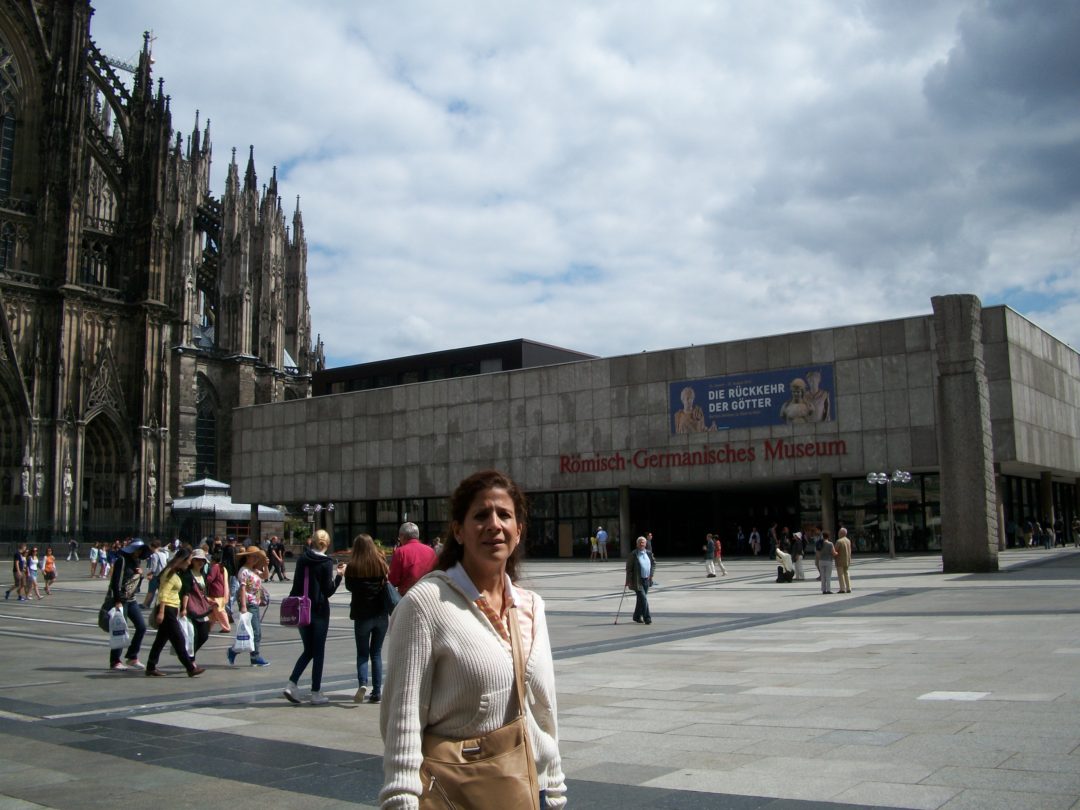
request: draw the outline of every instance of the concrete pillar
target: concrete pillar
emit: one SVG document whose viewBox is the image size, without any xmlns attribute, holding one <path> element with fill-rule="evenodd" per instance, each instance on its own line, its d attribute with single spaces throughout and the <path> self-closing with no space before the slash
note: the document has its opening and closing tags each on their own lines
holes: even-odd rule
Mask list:
<svg viewBox="0 0 1080 810">
<path fill-rule="evenodd" d="M 250 504 L 249 533 L 249 543 L 261 546 L 261 522 L 259 518 L 259 507 L 257 503 Z"/>
<path fill-rule="evenodd" d="M 1001 474 L 999 466 L 995 464 L 995 489 L 997 500 L 998 540 L 998 548 L 1000 552 L 1007 548 L 1006 523 L 1004 512 L 1004 476 Z"/>
<path fill-rule="evenodd" d="M 1040 476 L 1039 503 L 1039 515 L 1037 519 L 1045 528 L 1048 524 L 1052 529 L 1055 519 L 1053 499 L 1053 473 L 1049 471 L 1041 471 Z"/>
<path fill-rule="evenodd" d="M 629 554 L 632 548 L 631 544 L 636 544 L 636 537 L 631 537 L 632 532 L 630 516 L 630 493 L 629 486 L 619 486 L 619 517 L 620 529 L 619 552 L 621 557 L 626 558 Z"/>
<path fill-rule="evenodd" d="M 946 573 L 970 573 L 998 571 L 998 514 L 988 390 L 983 354 L 981 328 L 981 303 L 977 297 L 965 294 L 933 297 L 935 348 L 937 363 L 937 417 L 942 496 L 942 546 L 943 568 Z"/>
<path fill-rule="evenodd" d="M 837 523 L 835 513 L 834 490 L 832 474 L 821 474 L 820 479 L 822 512 L 821 527 L 823 531 L 828 531 L 833 539 L 837 536 Z"/>
</svg>

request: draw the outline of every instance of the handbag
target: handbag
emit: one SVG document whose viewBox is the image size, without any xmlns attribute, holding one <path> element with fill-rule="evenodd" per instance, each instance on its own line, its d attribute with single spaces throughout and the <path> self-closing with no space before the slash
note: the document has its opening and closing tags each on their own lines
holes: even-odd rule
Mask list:
<svg viewBox="0 0 1080 810">
<path fill-rule="evenodd" d="M 110 622 L 109 611 L 115 608 L 115 601 L 107 596 L 99 610 L 98 615 L 98 625 L 101 630 L 106 633 L 110 633 Z"/>
<path fill-rule="evenodd" d="M 286 597 L 280 604 L 280 625 L 290 627 L 304 627 L 309 625 L 311 621 L 311 602 L 308 596 L 308 589 L 311 572 L 308 568 L 305 575 L 302 595 Z"/>
<path fill-rule="evenodd" d="M 187 614 L 198 619 L 204 618 L 210 613 L 213 607 L 206 595 L 196 581 L 192 580 L 192 589 L 188 593 Z"/>
<path fill-rule="evenodd" d="M 147 610 L 146 622 L 149 627 L 156 630 L 160 628 L 160 624 L 158 618 L 160 604 L 159 599 L 159 592 L 155 590 L 150 606 Z"/>
<path fill-rule="evenodd" d="M 390 583 L 388 579 L 384 580 L 383 599 L 385 612 L 388 614 L 392 613 L 394 609 L 400 601 L 401 597 L 396 587 Z"/>
<path fill-rule="evenodd" d="M 463 740 L 454 740 L 425 732 L 422 741 L 423 760 L 420 773 L 423 790 L 419 802 L 419 810 L 446 810 L 456 808 L 472 810 L 540 810 L 539 785 L 531 743 L 528 736 L 525 706 L 524 664 L 521 658 L 521 635 L 515 607 L 510 607 L 508 621 L 510 626 L 518 711 L 518 716 L 510 723 L 480 737 Z"/>
</svg>

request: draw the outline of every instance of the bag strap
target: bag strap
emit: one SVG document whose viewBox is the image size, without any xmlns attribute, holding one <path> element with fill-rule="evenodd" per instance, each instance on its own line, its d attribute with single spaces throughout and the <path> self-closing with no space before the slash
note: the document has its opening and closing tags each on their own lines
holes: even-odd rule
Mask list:
<svg viewBox="0 0 1080 810">
<path fill-rule="evenodd" d="M 308 591 L 309 583 L 311 575 L 311 571 L 310 567 L 307 567 L 305 572 L 304 587 L 303 595 L 306 600 L 308 597 Z"/>
<path fill-rule="evenodd" d="M 525 663 L 523 659 L 523 650 L 520 627 L 515 604 L 511 604 L 508 611 L 508 623 L 510 627 L 512 654 L 514 665 L 515 681 L 519 707 L 519 716 L 523 718 L 524 730 L 524 739 L 528 764 L 530 783 L 532 787 L 533 807 L 539 810 L 539 783 L 531 741 L 528 732 L 528 719 L 526 711 L 526 698 L 524 677 Z"/>
</svg>

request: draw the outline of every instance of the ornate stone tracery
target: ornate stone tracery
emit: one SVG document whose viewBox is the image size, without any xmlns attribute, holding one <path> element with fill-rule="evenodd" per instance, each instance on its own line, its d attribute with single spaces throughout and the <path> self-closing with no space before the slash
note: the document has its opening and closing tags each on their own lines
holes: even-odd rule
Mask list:
<svg viewBox="0 0 1080 810">
<path fill-rule="evenodd" d="M 90 0 L 9 0 L 0 5 L 0 541 L 36 531 L 46 535 L 69 531 L 91 538 L 169 529 L 167 504 L 207 465 L 227 481 L 231 471 L 231 409 L 276 397 L 283 388 L 295 396 L 308 395 L 311 371 L 322 362 L 321 347 L 312 347 L 306 280 L 306 245 L 298 200 L 290 232 L 278 198 L 276 173 L 265 189 L 256 184 L 253 146 L 243 175 L 233 153 L 223 196 L 210 193 L 211 136 L 208 120 L 185 137 L 173 131 L 169 97 L 151 75 L 150 36 L 146 37 L 129 87 L 90 39 Z M 73 71 L 69 54 L 84 54 Z M 22 495 L 23 476 L 29 476 L 28 497 Z M 296 363 L 287 369 L 283 361 L 285 351 Z"/>
</svg>

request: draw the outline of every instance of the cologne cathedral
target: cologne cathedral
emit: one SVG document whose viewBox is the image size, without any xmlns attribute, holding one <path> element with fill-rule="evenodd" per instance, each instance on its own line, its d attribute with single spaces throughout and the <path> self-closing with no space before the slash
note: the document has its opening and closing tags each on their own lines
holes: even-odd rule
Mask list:
<svg viewBox="0 0 1080 810">
<path fill-rule="evenodd" d="M 170 506 L 186 483 L 205 478 L 230 481 L 231 412 L 235 407 L 309 396 L 311 372 L 323 365 L 322 343 L 313 344 L 306 280 L 307 251 L 299 201 L 288 218 L 281 202 L 275 169 L 265 185 L 258 184 L 252 149 L 242 170 L 233 148 L 223 195 L 214 197 L 209 188 L 212 147 L 209 120 L 186 137 L 173 131 L 169 100 L 161 80 L 154 81 L 148 34 L 136 65 L 123 65 L 101 53 L 90 36 L 91 9 L 88 0 L 0 0 L 0 540 L 110 539 L 134 533 L 167 535 L 171 530 Z"/>
</svg>

